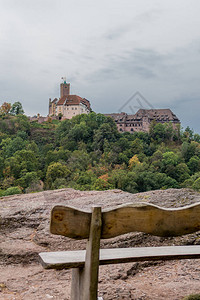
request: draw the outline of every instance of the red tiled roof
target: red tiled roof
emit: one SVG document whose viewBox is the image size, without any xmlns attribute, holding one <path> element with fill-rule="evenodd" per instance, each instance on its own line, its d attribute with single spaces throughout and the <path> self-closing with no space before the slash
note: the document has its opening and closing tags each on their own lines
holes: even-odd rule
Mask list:
<svg viewBox="0 0 200 300">
<path fill-rule="evenodd" d="M 62 104 L 69 105 L 78 105 L 82 103 L 82 104 L 86 105 L 89 110 L 90 108 L 90 102 L 86 99 L 76 95 L 66 95 L 59 99 L 59 100 L 57 104 L 58 105 L 64 105 Z"/>
<path fill-rule="evenodd" d="M 175 114 L 169 109 L 149 109 L 147 110 L 143 109 L 139 109 L 137 113 L 136 112 L 136 116 L 141 117 L 146 115 L 147 116 L 151 119 L 155 119 L 159 121 L 159 120 L 163 120 L 167 119 L 169 121 L 179 121 L 179 120 Z"/>
<path fill-rule="evenodd" d="M 56 98 L 55 97 L 53 101 L 51 102 L 54 103 L 55 103 L 59 100 Z"/>
<path fill-rule="evenodd" d="M 139 109 L 136 114 L 132 115 L 130 115 L 126 113 L 120 113 L 106 114 L 104 115 L 112 117 L 115 121 L 116 122 L 122 122 L 137 121 L 142 120 L 142 117 L 148 117 L 149 120 L 155 120 L 158 122 L 167 122 L 171 121 L 176 122 L 180 122 L 176 115 L 169 109 Z"/>
</svg>

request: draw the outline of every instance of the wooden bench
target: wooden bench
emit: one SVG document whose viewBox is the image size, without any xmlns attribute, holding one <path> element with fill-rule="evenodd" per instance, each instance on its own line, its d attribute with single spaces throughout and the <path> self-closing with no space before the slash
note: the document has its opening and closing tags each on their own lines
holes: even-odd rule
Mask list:
<svg viewBox="0 0 200 300">
<path fill-rule="evenodd" d="M 51 218 L 50 230 L 52 234 L 63 235 L 75 239 L 88 239 L 86 250 L 74 251 L 44 252 L 39 254 L 41 262 L 44 268 L 49 269 L 62 269 L 73 268 L 72 274 L 71 297 L 72 300 L 96 300 L 97 298 L 99 265 L 155 260 L 172 260 L 177 259 L 200 258 L 200 246 L 180 246 L 158 247 L 124 248 L 104 249 L 100 249 L 100 239 L 107 239 L 131 232 L 142 232 L 157 236 L 167 237 L 172 236 L 178 236 L 195 232 L 200 230 L 200 203 L 181 208 L 173 209 L 168 209 L 145 203 L 130 204 L 119 206 L 113 209 L 108 209 L 101 212 L 101 207 L 93 207 L 92 212 L 81 211 L 71 207 L 55 206 L 52 211 Z"/>
</svg>

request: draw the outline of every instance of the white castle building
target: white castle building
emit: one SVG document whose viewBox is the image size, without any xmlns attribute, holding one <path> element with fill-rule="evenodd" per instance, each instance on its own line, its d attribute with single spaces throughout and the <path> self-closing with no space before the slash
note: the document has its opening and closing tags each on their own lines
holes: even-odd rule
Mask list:
<svg viewBox="0 0 200 300">
<path fill-rule="evenodd" d="M 55 98 L 54 100 L 49 99 L 49 117 L 53 116 L 57 116 L 61 119 L 70 119 L 75 116 L 81 114 L 87 114 L 91 111 L 90 102 L 90 101 L 77 95 L 71 95 L 70 92 L 70 83 L 66 83 L 66 78 L 63 78 L 63 83 L 60 84 L 60 97 L 59 99 Z"/>
</svg>

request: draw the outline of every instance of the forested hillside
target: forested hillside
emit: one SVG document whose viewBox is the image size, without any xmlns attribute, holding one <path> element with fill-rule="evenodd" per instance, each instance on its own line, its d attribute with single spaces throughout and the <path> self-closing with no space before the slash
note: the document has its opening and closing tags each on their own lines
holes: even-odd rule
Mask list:
<svg viewBox="0 0 200 300">
<path fill-rule="evenodd" d="M 103 115 L 92 112 L 88 115 L 79 115 L 70 120 L 58 121 L 51 121 L 41 124 L 30 122 L 28 118 L 22 114 L 4 114 L 0 116 L 0 196 L 18 193 L 26 193 L 49 189 L 57 189 L 65 187 L 69 187 L 81 190 L 101 190 L 118 188 L 132 193 L 158 189 L 190 187 L 200 191 L 200 136 L 188 128 L 184 132 L 178 128 L 174 131 L 171 124 L 152 124 L 150 133 L 119 133 L 113 120 Z"/>
</svg>

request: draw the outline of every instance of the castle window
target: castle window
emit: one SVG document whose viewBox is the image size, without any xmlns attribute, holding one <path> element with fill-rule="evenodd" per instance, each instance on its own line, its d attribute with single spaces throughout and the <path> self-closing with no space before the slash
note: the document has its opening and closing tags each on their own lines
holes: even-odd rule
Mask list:
<svg viewBox="0 0 200 300">
<path fill-rule="evenodd" d="M 131 131 L 133 131 L 133 128 L 131 128 Z"/>
</svg>

